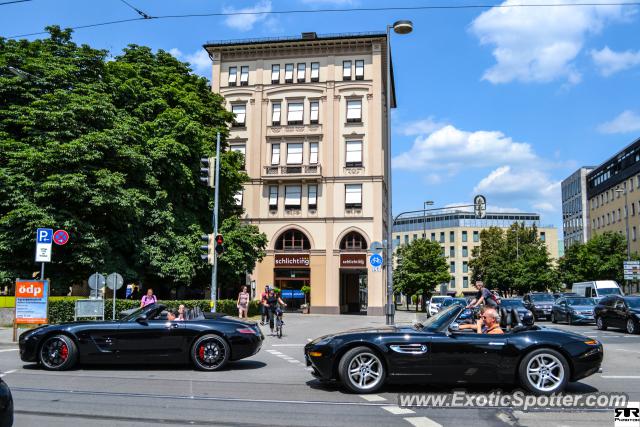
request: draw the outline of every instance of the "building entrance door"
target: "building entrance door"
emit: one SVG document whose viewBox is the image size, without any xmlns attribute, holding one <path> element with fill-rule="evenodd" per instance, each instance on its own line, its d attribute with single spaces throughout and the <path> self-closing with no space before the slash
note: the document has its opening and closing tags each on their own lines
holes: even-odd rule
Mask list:
<svg viewBox="0 0 640 427">
<path fill-rule="evenodd" d="M 367 314 L 367 301 L 368 297 L 367 284 L 367 269 L 341 269 L 340 274 L 340 314 Z"/>
<path fill-rule="evenodd" d="M 274 286 L 281 290 L 281 298 L 287 305 L 284 311 L 296 311 L 300 310 L 300 306 L 305 302 L 304 295 L 301 291 L 303 286 L 310 286 L 310 269 L 274 269 Z"/>
</svg>

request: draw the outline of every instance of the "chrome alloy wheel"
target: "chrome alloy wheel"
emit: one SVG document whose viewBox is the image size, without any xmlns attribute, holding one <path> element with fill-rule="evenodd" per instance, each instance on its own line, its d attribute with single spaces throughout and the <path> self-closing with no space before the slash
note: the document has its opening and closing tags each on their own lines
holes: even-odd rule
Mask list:
<svg viewBox="0 0 640 427">
<path fill-rule="evenodd" d="M 381 361 L 377 356 L 372 353 L 367 352 L 365 353 L 360 353 L 351 360 L 348 367 L 348 373 L 349 381 L 355 386 L 362 390 L 367 390 L 375 387 L 382 379 L 382 374 L 383 370 Z"/>
<path fill-rule="evenodd" d="M 546 353 L 541 353 L 532 358 L 527 365 L 527 377 L 531 385 L 540 391 L 545 392 L 553 391 L 563 383 L 565 372 L 562 362 L 554 355 Z"/>
</svg>

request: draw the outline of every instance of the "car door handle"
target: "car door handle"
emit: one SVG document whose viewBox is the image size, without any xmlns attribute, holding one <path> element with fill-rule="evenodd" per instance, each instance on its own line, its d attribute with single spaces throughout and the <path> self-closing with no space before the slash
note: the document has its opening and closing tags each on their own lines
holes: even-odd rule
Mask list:
<svg viewBox="0 0 640 427">
<path fill-rule="evenodd" d="M 170 329 L 177 328 L 180 326 L 176 323 L 172 323 L 166 326 Z"/>
</svg>

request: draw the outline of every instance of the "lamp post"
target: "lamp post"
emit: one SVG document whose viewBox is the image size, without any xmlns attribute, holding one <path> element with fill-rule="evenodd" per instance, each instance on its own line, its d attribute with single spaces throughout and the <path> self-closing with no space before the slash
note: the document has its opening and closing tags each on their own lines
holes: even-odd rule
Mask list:
<svg viewBox="0 0 640 427">
<path fill-rule="evenodd" d="M 385 307 L 386 325 L 394 324 L 393 284 L 393 264 L 392 260 L 393 250 L 393 224 L 392 201 L 391 144 L 391 106 L 392 102 L 391 97 L 391 65 L 390 42 L 390 31 L 393 27 L 394 32 L 401 35 L 408 34 L 413 30 L 413 25 L 411 21 L 405 20 L 401 20 L 386 26 L 386 85 L 387 141 L 387 157 L 386 161 L 387 183 L 387 233 L 386 252 L 387 286 L 387 302 Z"/>
<path fill-rule="evenodd" d="M 434 203 L 434 201 L 430 200 L 429 201 L 425 201 L 423 204 L 423 239 L 426 239 L 426 212 L 427 206 L 432 206 Z"/>
<path fill-rule="evenodd" d="M 624 206 L 625 218 L 626 238 L 627 248 L 627 261 L 630 261 L 630 241 L 629 226 L 628 203 L 628 198 L 626 188 L 622 188 L 618 186 L 614 191 L 619 194 L 622 193 L 624 196 L 624 202 L 625 208 Z M 627 280 L 627 289 L 628 291 L 629 285 Z"/>
</svg>

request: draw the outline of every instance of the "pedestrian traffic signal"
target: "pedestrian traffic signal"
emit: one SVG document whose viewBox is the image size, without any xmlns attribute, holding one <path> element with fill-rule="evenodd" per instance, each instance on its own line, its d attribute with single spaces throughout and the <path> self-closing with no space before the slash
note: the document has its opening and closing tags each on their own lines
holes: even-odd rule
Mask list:
<svg viewBox="0 0 640 427">
<path fill-rule="evenodd" d="M 200 181 L 204 183 L 209 187 L 213 188 L 214 186 L 215 159 L 216 158 L 200 158 L 201 165 L 200 172 Z"/>
<path fill-rule="evenodd" d="M 224 244 L 223 246 L 224 241 L 223 236 L 220 234 L 218 234 L 215 238 L 215 250 L 219 256 L 220 255 L 224 252 Z"/>
<path fill-rule="evenodd" d="M 207 245 L 202 245 L 200 248 L 204 253 L 201 254 L 201 258 L 209 264 L 213 265 L 214 259 L 214 234 L 206 234 L 201 236 L 201 240 L 207 242 Z"/>
</svg>

